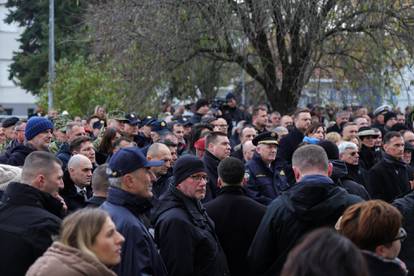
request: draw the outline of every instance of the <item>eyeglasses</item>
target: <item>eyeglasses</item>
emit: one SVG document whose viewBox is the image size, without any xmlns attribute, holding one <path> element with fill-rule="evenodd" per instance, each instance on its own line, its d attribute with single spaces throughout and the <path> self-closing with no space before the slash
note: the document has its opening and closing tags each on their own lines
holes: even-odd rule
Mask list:
<svg viewBox="0 0 414 276">
<path fill-rule="evenodd" d="M 208 178 L 206 175 L 193 175 L 189 177 L 195 181 L 199 182 L 199 181 L 203 180 L 207 182 L 208 182 L 209 179 Z"/>
<path fill-rule="evenodd" d="M 357 155 L 359 152 L 357 151 L 353 152 L 351 152 L 350 155 L 353 156 Z"/>
<path fill-rule="evenodd" d="M 395 239 L 394 238 L 391 242 L 399 240 L 402 242 L 407 238 L 407 233 L 405 229 L 404 228 L 400 228 L 399 231 L 398 235 Z"/>
</svg>

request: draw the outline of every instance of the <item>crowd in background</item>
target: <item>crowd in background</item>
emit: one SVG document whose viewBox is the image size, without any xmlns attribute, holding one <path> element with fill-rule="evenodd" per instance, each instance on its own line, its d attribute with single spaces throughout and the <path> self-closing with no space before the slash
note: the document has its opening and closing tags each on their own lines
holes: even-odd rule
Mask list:
<svg viewBox="0 0 414 276">
<path fill-rule="evenodd" d="M 239 106 L 235 96 L 229 92 L 224 102 L 210 102 L 202 98 L 190 106 L 164 106 L 157 117 L 96 107 L 94 114 L 72 117 L 66 112 L 59 113 L 52 110 L 46 116 L 36 115 L 26 120 L 11 116 L 2 120 L 0 130 L 0 275 L 284 275 L 414 275 L 414 146 L 413 115 L 409 107 L 403 112 L 386 105 L 370 110 L 364 107 L 325 108 L 314 106 L 298 109 L 288 114 L 272 111 L 265 104 L 243 109 Z"/>
</svg>

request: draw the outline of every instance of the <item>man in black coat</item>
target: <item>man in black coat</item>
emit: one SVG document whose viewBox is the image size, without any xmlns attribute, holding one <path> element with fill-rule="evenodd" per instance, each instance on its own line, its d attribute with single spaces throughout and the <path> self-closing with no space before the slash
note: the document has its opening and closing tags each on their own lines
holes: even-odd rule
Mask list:
<svg viewBox="0 0 414 276">
<path fill-rule="evenodd" d="M 206 137 L 206 150 L 203 156 L 202 160 L 204 164 L 208 177 L 207 189 L 206 194 L 202 201 L 207 202 L 213 199 L 217 196 L 218 189 L 217 185 L 217 181 L 218 177 L 217 168 L 221 160 L 225 158 L 230 156 L 231 149 L 229 140 L 226 134 L 219 132 L 210 132 Z"/>
<path fill-rule="evenodd" d="M 177 160 L 173 168 L 173 173 L 175 182 L 161 198 L 160 203 L 154 212 L 155 232 L 155 239 L 159 247 L 161 254 L 170 276 L 214 276 L 229 275 L 227 265 L 226 258 L 215 231 L 214 223 L 207 214 L 200 200 L 205 196 L 206 192 L 207 175 L 205 171 L 203 162 L 196 157 L 191 155 L 186 155 Z"/>
<path fill-rule="evenodd" d="M 58 216 L 62 216 L 63 206 L 61 201 L 56 198 L 58 189 L 63 185 L 62 178 L 61 162 L 51 153 L 37 151 L 28 155 L 22 169 L 21 183 L 13 182 L 8 185 L 3 198 L 3 203 L 0 207 L 0 275 L 9 276 L 15 276 L 24 275 L 28 269 L 44 252 L 51 244 L 54 236 L 58 235 L 61 220 Z"/>
<path fill-rule="evenodd" d="M 396 198 L 402 196 L 411 190 L 411 184 L 409 180 L 407 165 L 402 159 L 404 152 L 404 140 L 399 132 L 389 131 L 384 137 L 384 158 L 371 169 L 368 174 L 368 178 L 367 189 L 373 199 L 381 199 L 390 203 Z"/>
<path fill-rule="evenodd" d="M 154 182 L 152 187 L 153 197 L 157 200 L 168 188 L 168 178 L 171 177 L 170 170 L 172 166 L 172 156 L 169 148 L 164 144 L 158 143 L 154 143 L 148 148 L 147 155 L 147 160 L 159 160 L 164 161 L 163 166 L 155 167 L 151 168 L 151 170 L 154 174 L 157 180 Z"/>
<path fill-rule="evenodd" d="M 265 206 L 258 203 L 247 196 L 241 185 L 244 179 L 244 167 L 243 162 L 233 157 L 225 158 L 219 165 L 218 170 L 219 177 L 218 182 L 220 189 L 217 197 L 205 205 L 208 214 L 214 222 L 216 227 L 216 232 L 227 258 L 229 268 L 231 275 L 246 276 L 253 275 L 247 264 L 247 253 L 261 220 L 266 210 Z"/>
<path fill-rule="evenodd" d="M 25 159 L 31 152 L 36 151 L 48 151 L 49 146 L 51 142 L 53 129 L 53 123 L 47 119 L 42 117 L 31 117 L 27 123 L 25 130 L 25 136 L 26 140 L 24 144 L 18 145 L 10 149 L 0 156 L 0 163 L 15 166 L 23 166 Z"/>
<path fill-rule="evenodd" d="M 99 207 L 106 200 L 108 192 L 109 184 L 110 186 L 109 181 L 106 172 L 108 165 L 106 164 L 102 164 L 95 169 L 92 176 L 92 180 L 91 185 L 93 193 L 92 197 L 89 198 L 86 203 L 86 207 Z"/>
<path fill-rule="evenodd" d="M 329 177 L 333 168 L 329 161 L 325 152 L 319 145 L 306 145 L 297 149 L 293 155 L 292 164 L 297 184 L 274 200 L 268 207 L 255 236 L 248 254 L 248 259 L 254 275 L 279 275 L 288 254 L 304 234 L 314 229 L 325 226 L 333 226 L 346 208 L 355 203 L 362 201 L 360 197 L 350 194 L 335 184 Z"/>
<path fill-rule="evenodd" d="M 286 174 L 288 178 L 289 183 L 291 184 L 295 182 L 291 166 L 291 161 L 293 153 L 302 142 L 305 135 L 304 134 L 308 128 L 311 124 L 311 115 L 309 109 L 300 109 L 295 112 L 294 117 L 294 127 L 292 131 L 291 131 L 279 141 L 279 145 L 277 153 L 277 159 L 278 167 L 283 167 Z"/>
<path fill-rule="evenodd" d="M 73 212 L 79 209 L 86 207 L 87 201 L 92 195 L 92 191 L 90 185 L 92 177 L 92 169 L 93 169 L 91 161 L 85 156 L 80 154 L 77 154 L 72 156 L 68 163 L 67 171 L 66 169 L 63 179 L 64 183 L 64 188 L 60 190 L 60 194 L 66 202 L 68 208 L 68 212 Z"/>
</svg>

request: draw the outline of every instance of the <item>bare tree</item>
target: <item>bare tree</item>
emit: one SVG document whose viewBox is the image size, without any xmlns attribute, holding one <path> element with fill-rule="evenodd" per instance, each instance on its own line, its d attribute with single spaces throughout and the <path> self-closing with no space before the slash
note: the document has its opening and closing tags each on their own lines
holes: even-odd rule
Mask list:
<svg viewBox="0 0 414 276">
<path fill-rule="evenodd" d="M 126 64 L 133 64 L 135 74 L 142 76 L 149 83 L 154 78 L 161 78 L 180 67 L 195 68 L 201 63 L 193 62 L 202 59 L 208 59 L 223 63 L 232 63 L 237 64 L 262 86 L 272 107 L 282 112 L 287 112 L 295 108 L 302 89 L 317 68 L 329 74 L 342 74 L 344 78 L 352 76 L 372 76 L 372 72 L 381 71 L 388 67 L 400 67 L 412 53 L 414 12 L 412 1 L 388 0 L 276 0 L 138 0 L 115 0 L 95 3 L 89 10 L 88 21 L 94 41 L 95 51 L 98 55 L 109 55 Z"/>
</svg>

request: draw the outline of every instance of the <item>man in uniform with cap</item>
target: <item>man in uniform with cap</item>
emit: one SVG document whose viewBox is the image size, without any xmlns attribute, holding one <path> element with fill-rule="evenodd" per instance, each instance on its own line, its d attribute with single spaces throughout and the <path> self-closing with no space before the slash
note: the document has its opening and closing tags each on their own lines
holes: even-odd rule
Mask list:
<svg viewBox="0 0 414 276">
<path fill-rule="evenodd" d="M 167 275 L 166 269 L 151 235 L 145 224 L 144 217 L 152 207 L 150 200 L 153 196 L 152 191 L 152 183 L 156 178 L 149 168 L 163 165 L 163 161 L 148 161 L 138 147 L 122 148 L 112 156 L 109 162 L 107 172 L 109 178 L 110 186 L 107 199 L 100 207 L 109 213 L 116 226 L 117 230 L 125 237 L 121 255 L 121 263 L 114 267 L 114 271 L 120 276 L 143 275 L 155 275 L 153 276 Z"/>
<path fill-rule="evenodd" d="M 27 123 L 25 130 L 25 136 L 26 140 L 23 145 L 19 145 L 7 151 L 2 155 L 0 157 L 0 164 L 6 164 L 16 166 L 23 166 L 25 158 L 32 152 L 37 150 L 40 151 L 48 151 L 49 146 L 52 138 L 53 124 L 50 120 L 42 117 L 31 117 Z"/>
<path fill-rule="evenodd" d="M 246 172 L 249 176 L 247 187 L 248 189 L 257 193 L 256 201 L 259 197 L 263 197 L 267 199 L 268 203 L 274 199 L 283 191 L 289 188 L 286 177 L 283 171 L 278 169 L 275 164 L 278 142 L 278 135 L 273 132 L 265 132 L 255 137 L 252 142 L 256 147 L 256 151 L 253 156 L 253 158 L 246 163 Z M 261 203 L 267 203 L 261 200 Z"/>
<path fill-rule="evenodd" d="M 150 116 L 146 116 L 141 122 L 139 125 L 140 127 L 138 134 L 134 137 L 134 141 L 140 149 L 148 146 L 152 144 L 151 133 L 151 123 L 156 120 Z"/>
<path fill-rule="evenodd" d="M 7 117 L 1 124 L 1 125 L 4 131 L 4 133 L 6 137 L 6 141 L 2 144 L 0 146 L 0 151 L 2 152 L 11 148 L 11 143 L 15 138 L 16 135 L 15 130 L 14 128 L 17 123 L 18 121 L 19 123 L 19 118 L 15 117 Z"/>
<path fill-rule="evenodd" d="M 123 133 L 122 131 L 123 136 L 124 136 L 131 140 L 134 140 L 135 136 L 138 135 L 138 131 L 139 129 L 138 127 L 141 122 L 137 116 L 135 114 L 131 113 L 129 114 L 128 114 L 124 117 L 128 120 L 124 123 Z"/>
<path fill-rule="evenodd" d="M 206 193 L 207 175 L 205 171 L 203 162 L 195 156 L 189 155 L 185 155 L 177 160 L 173 168 L 173 174 L 175 181 L 169 188 L 166 193 L 161 199 L 157 208 L 154 212 L 155 232 L 155 239 L 160 248 L 160 253 L 163 258 L 170 276 L 211 275 L 211 276 L 228 275 L 227 261 L 216 234 L 214 224 L 207 214 L 201 202 Z"/>
<path fill-rule="evenodd" d="M 371 126 L 371 127 L 375 128 L 380 129 L 383 134 L 384 134 L 384 116 L 387 112 L 392 111 L 392 107 L 388 105 L 382 105 L 374 110 L 373 114 L 374 116 L 374 120 Z"/>
</svg>

